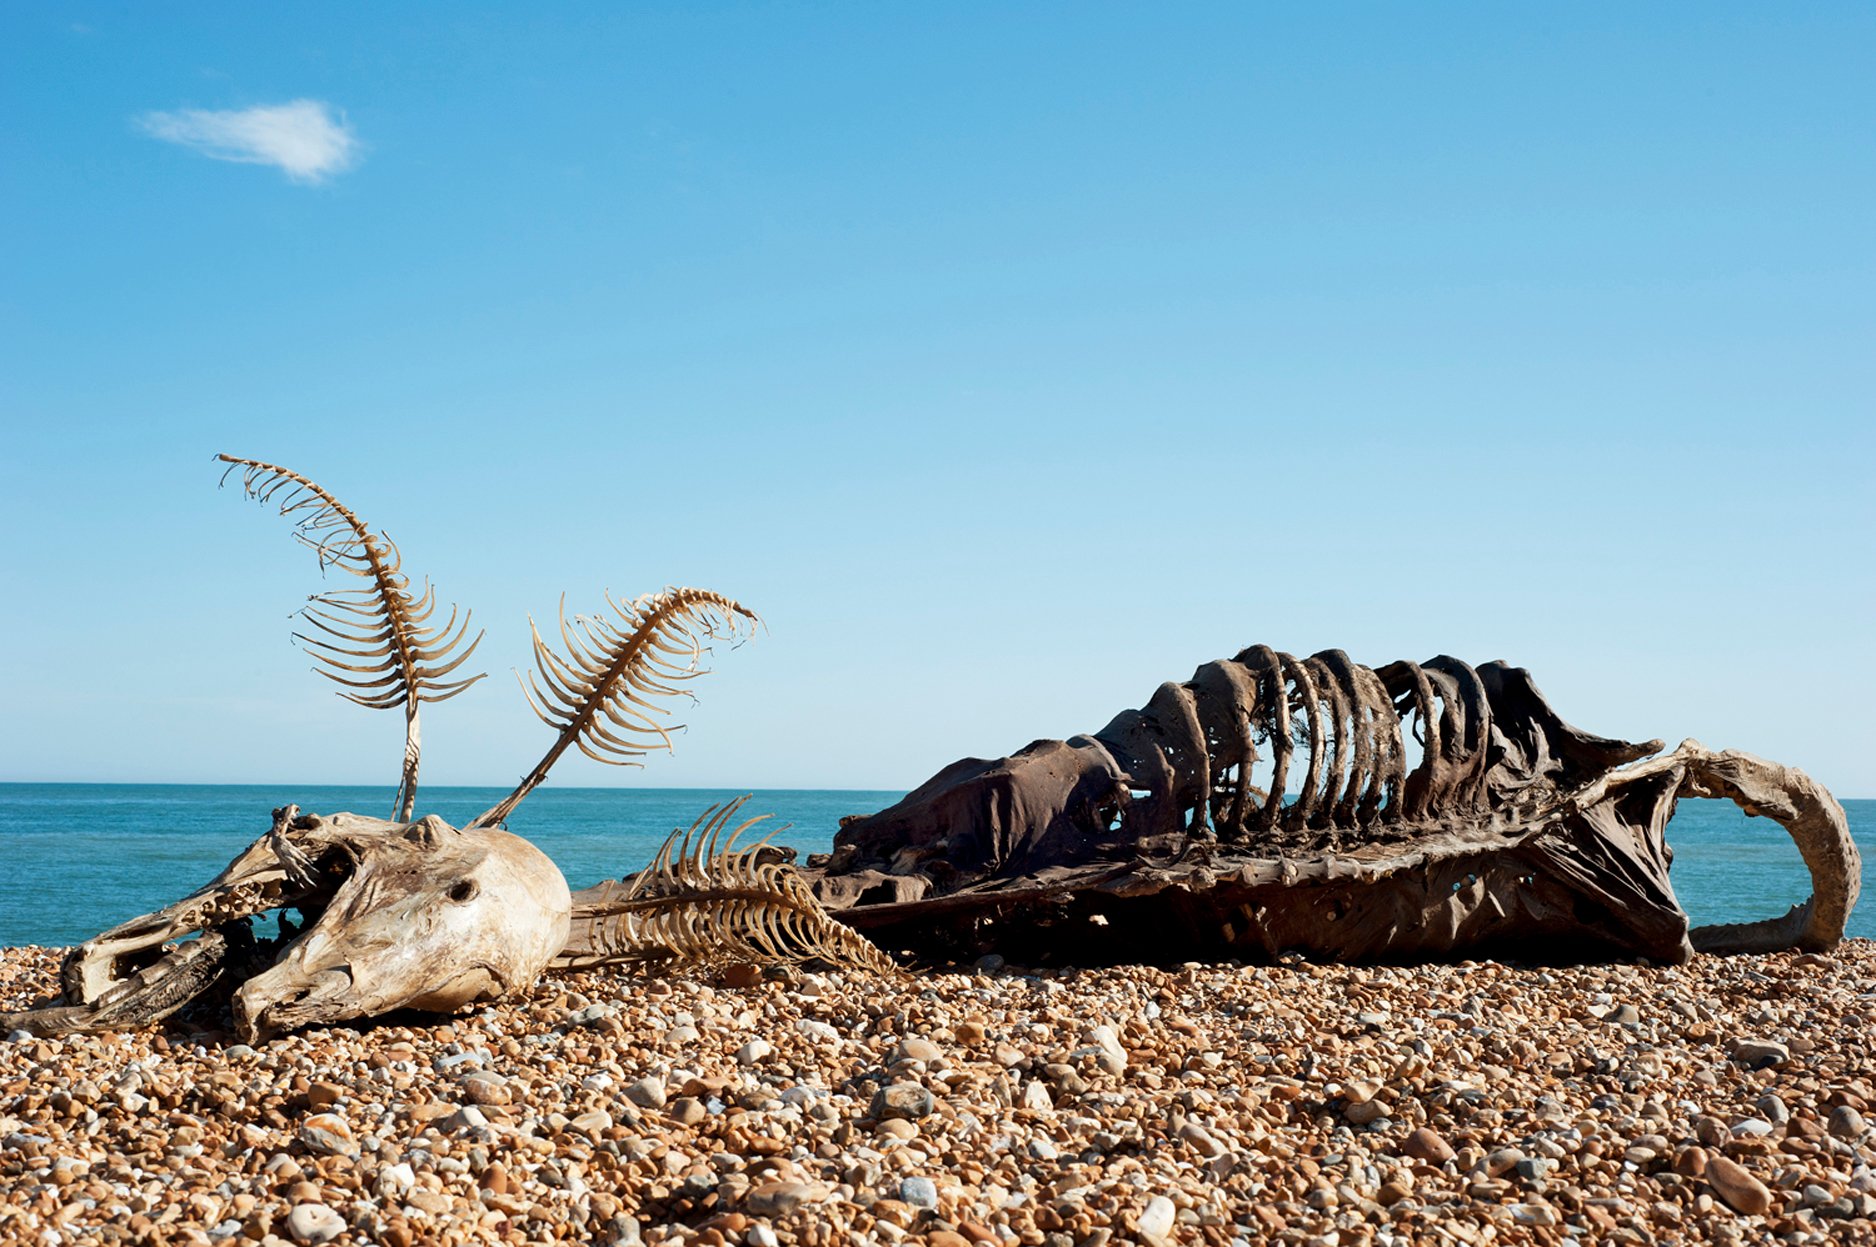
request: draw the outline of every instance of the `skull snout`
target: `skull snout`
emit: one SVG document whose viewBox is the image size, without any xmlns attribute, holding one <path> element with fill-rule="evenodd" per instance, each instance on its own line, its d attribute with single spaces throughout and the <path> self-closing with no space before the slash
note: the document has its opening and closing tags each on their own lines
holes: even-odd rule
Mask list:
<svg viewBox="0 0 1876 1247">
<path fill-rule="evenodd" d="M 231 1007 L 235 1029 L 245 1042 L 253 1043 L 307 1024 L 344 1019 L 357 1011 L 350 1006 L 354 984 L 348 967 L 329 968 L 308 974 L 296 963 L 284 962 L 248 981 L 233 996 Z"/>
<path fill-rule="evenodd" d="M 426 834 L 386 841 L 359 855 L 357 867 L 306 931 L 282 952 L 276 964 L 238 989 L 232 1007 L 237 1030 L 250 1042 L 302 1026 L 375 1015 L 401 1008 L 448 1012 L 498 997 L 533 982 L 565 943 L 572 903 L 563 877 L 549 858 L 526 840 L 499 831 L 457 832 L 437 819 L 417 824 Z"/>
</svg>

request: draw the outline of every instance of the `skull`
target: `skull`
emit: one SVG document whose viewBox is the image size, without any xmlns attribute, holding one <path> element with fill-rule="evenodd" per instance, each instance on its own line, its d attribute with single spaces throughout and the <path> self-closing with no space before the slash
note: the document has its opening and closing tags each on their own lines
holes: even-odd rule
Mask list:
<svg viewBox="0 0 1876 1247">
<path fill-rule="evenodd" d="M 395 835 L 371 841 L 313 925 L 286 948 L 271 969 L 247 981 L 234 995 L 232 1008 L 237 1029 L 249 1042 L 308 1024 L 378 1015 L 401 1007 L 442 1013 L 498 998 L 532 983 L 566 942 L 571 902 L 563 876 L 548 858 L 529 841 L 499 830 L 460 831 L 431 815 Z"/>
<path fill-rule="evenodd" d="M 63 1004 L 0 1017 L 0 1025 L 46 1034 L 117 1029 L 155 1023 L 215 986 L 253 974 L 232 991 L 231 1009 L 236 1030 L 250 1043 L 309 1024 L 375 1016 L 401 1007 L 445 1013 L 521 990 L 534 982 L 566 942 L 572 902 L 562 874 L 547 856 L 523 838 L 485 827 L 459 830 L 433 815 L 406 825 L 349 814 L 303 816 L 290 805 L 275 812 L 274 828 L 235 859 L 213 882 L 175 904 L 122 925 L 74 949 L 62 967 Z M 256 942 L 250 920 L 270 910 L 292 908 L 304 916 L 307 925 L 296 934 L 285 923 L 279 944 Z"/>
</svg>

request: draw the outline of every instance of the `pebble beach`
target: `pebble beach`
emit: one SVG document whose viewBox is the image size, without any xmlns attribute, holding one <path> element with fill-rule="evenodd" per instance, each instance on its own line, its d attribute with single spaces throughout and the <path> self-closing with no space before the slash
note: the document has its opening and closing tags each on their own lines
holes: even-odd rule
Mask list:
<svg viewBox="0 0 1876 1247">
<path fill-rule="evenodd" d="M 1475 962 L 1402 968 L 1285 963 L 1030 972 L 997 964 L 899 979 L 736 967 L 712 982 L 596 972 L 546 980 L 521 999 L 453 1018 L 310 1031 L 249 1047 L 200 1017 L 150 1032 L 0 1042 L 0 1242 L 27 1244 L 589 1243 L 841 1247 L 858 1243 L 1099 1247 L 1105 1244 L 1711 1243 L 1875 1241 L 1876 943 L 1853 939 L 1831 954 L 1701 958 L 1684 967 L 1534 968 Z M 0 1008 L 21 1009 L 53 993 L 60 949 L 0 951 Z"/>
</svg>

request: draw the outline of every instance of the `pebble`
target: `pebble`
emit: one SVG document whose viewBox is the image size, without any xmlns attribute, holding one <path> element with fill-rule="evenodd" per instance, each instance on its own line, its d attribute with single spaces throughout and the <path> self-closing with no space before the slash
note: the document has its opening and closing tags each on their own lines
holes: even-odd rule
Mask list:
<svg viewBox="0 0 1876 1247">
<path fill-rule="evenodd" d="M 569 1017 L 570 1024 L 578 1026 L 590 1026 L 603 1019 L 612 1016 L 615 1011 L 612 1007 L 603 1003 L 594 1002 L 572 1013 Z"/>
<path fill-rule="evenodd" d="M 1525 1154 L 1519 1148 L 1507 1147 L 1492 1151 L 1485 1159 L 1485 1168 L 1489 1176 L 1496 1178 L 1513 1170 L 1526 1159 Z"/>
<path fill-rule="evenodd" d="M 1403 1146 L 1403 1150 L 1408 1156 L 1436 1165 L 1442 1165 L 1454 1159 L 1456 1154 L 1453 1148 L 1438 1134 L 1430 1128 L 1422 1126 L 1411 1131 Z"/>
<path fill-rule="evenodd" d="M 1124 1072 L 1130 1056 L 1120 1041 L 1118 1034 L 1111 1025 L 1101 1024 L 1089 1029 L 1085 1041 L 1094 1047 L 1101 1056 L 1108 1058 L 1102 1065 L 1104 1072 L 1119 1074 Z"/>
<path fill-rule="evenodd" d="M 982 974 L 925 970 L 890 986 L 864 974 L 768 976 L 744 990 L 706 979 L 599 970 L 549 978 L 513 1000 L 439 1021 L 396 1019 L 225 1048 L 209 1013 L 149 1032 L 0 1043 L 0 1238 L 25 1242 L 167 1243 L 171 1247 L 285 1247 L 293 1210 L 319 1204 L 349 1222 L 334 1241 L 384 1244 L 569 1241 L 626 1247 L 844 1247 L 858 1241 L 897 1247 L 1091 1247 L 1282 1244 L 1393 1247 L 1434 1240 L 1466 1244 L 1864 1241 L 1876 1210 L 1876 1142 L 1863 1119 L 1876 1095 L 1876 945 L 1856 940 L 1803 968 L 1790 954 L 1694 959 L 1685 965 L 1522 968 L 1489 962 L 1401 967 L 1210 965 Z M 0 952 L 0 1008 L 17 1008 L 57 987 L 56 950 Z M 1783 1044 L 1766 1066 L 1743 1041 Z M 758 1037 L 770 1050 L 753 1064 L 738 1059 Z M 1629 1001 L 1642 1020 L 1610 1020 Z"/>
<path fill-rule="evenodd" d="M 880 1089 L 871 1100 L 870 1114 L 876 1119 L 897 1118 L 921 1118 L 930 1114 L 935 1108 L 935 1098 L 929 1089 L 919 1083 L 893 1083 Z"/>
<path fill-rule="evenodd" d="M 597 1137 L 613 1127 L 614 1120 L 611 1114 L 603 1109 L 592 1109 L 569 1120 L 569 1128 L 590 1136 Z"/>
<path fill-rule="evenodd" d="M 1156 1195 L 1149 1200 L 1136 1222 L 1139 1233 L 1149 1240 L 1162 1240 L 1172 1231 L 1176 1217 L 1176 1207 L 1170 1199 L 1162 1195 Z"/>
<path fill-rule="evenodd" d="M 758 1038 L 749 1041 L 738 1050 L 735 1058 L 738 1064 L 744 1066 L 753 1066 L 767 1058 L 773 1050 L 772 1045 L 764 1039 Z"/>
<path fill-rule="evenodd" d="M 1516 1161 L 1515 1170 L 1519 1177 L 1527 1181 L 1541 1181 L 1551 1176 L 1556 1170 L 1559 1163 L 1556 1159 L 1540 1156 L 1528 1156 Z"/>
<path fill-rule="evenodd" d="M 509 1189 L 508 1177 L 505 1167 L 498 1161 L 489 1165 L 478 1178 L 478 1186 L 495 1194 L 506 1194 Z"/>
<path fill-rule="evenodd" d="M 895 1049 L 894 1060 L 912 1060 L 930 1063 L 942 1058 L 942 1051 L 938 1046 L 925 1039 L 913 1037 L 901 1042 Z"/>
<path fill-rule="evenodd" d="M 394 1199 L 409 1191 L 416 1183 L 415 1173 L 409 1162 L 397 1162 L 380 1169 L 374 1189 L 381 1197 Z"/>
<path fill-rule="evenodd" d="M 1188 1121 L 1178 1130 L 1179 1137 L 1192 1144 L 1199 1154 L 1209 1159 L 1222 1156 L 1229 1150 L 1225 1144 L 1210 1132 L 1195 1122 Z"/>
<path fill-rule="evenodd" d="M 512 1096 L 506 1085 L 506 1081 L 501 1075 L 488 1071 L 479 1070 L 464 1076 L 461 1083 L 464 1094 L 472 1103 L 483 1106 L 508 1104 Z"/>
<path fill-rule="evenodd" d="M 316 1154 L 349 1157 L 358 1157 L 360 1149 L 349 1124 L 344 1118 L 334 1114 L 318 1114 L 303 1120 L 297 1135 L 305 1147 Z"/>
<path fill-rule="evenodd" d="M 1752 1069 L 1771 1067 L 1786 1064 L 1790 1058 L 1790 1051 L 1786 1044 L 1775 1041 L 1756 1039 L 1743 1039 L 1735 1044 L 1732 1051 L 1732 1059 Z"/>
<path fill-rule="evenodd" d="M 750 963 L 735 963 L 724 968 L 721 975 L 721 981 L 725 986 L 736 989 L 746 989 L 755 987 L 763 981 L 763 972 L 760 966 Z"/>
<path fill-rule="evenodd" d="M 489 1119 L 474 1105 L 467 1105 L 441 1119 L 441 1124 L 444 1129 L 456 1133 L 463 1133 L 487 1128 Z"/>
<path fill-rule="evenodd" d="M 347 1223 L 339 1213 L 323 1203 L 309 1202 L 295 1205 L 289 1212 L 286 1220 L 288 1232 L 295 1241 L 302 1244 L 323 1244 L 336 1238 L 347 1230 Z"/>
<path fill-rule="evenodd" d="M 1747 1215 L 1762 1215 L 1769 1210 L 1772 1202 L 1771 1192 L 1766 1186 L 1737 1162 L 1723 1155 L 1716 1154 L 1709 1158 L 1705 1178 L 1718 1197 L 1737 1212 Z"/>
<path fill-rule="evenodd" d="M 631 1083 L 624 1088 L 622 1093 L 627 1100 L 642 1108 L 654 1110 L 663 1108 L 666 1103 L 667 1092 L 664 1080 L 658 1077 L 647 1077 Z"/>
<path fill-rule="evenodd" d="M 750 1212 L 762 1216 L 786 1215 L 807 1204 L 819 1203 L 827 1198 L 829 1193 L 825 1186 L 815 1183 L 772 1181 L 756 1186 L 747 1193 L 746 1204 Z"/>
</svg>

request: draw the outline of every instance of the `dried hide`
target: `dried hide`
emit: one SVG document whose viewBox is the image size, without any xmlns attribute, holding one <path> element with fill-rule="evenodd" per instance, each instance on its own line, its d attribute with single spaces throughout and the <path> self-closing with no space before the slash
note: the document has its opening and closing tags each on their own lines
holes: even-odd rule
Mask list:
<svg viewBox="0 0 1876 1247">
<path fill-rule="evenodd" d="M 894 952 L 941 960 L 996 951 L 1021 962 L 1097 963 L 1267 957 L 1289 949 L 1339 961 L 1501 955 L 1562 962 L 1636 956 L 1673 963 L 1699 950 L 1826 949 L 1838 942 L 1859 887 L 1860 862 L 1838 802 L 1804 773 L 1737 752 L 1715 753 L 1690 740 L 1662 755 L 1662 741 L 1631 743 L 1590 735 L 1562 721 L 1523 670 L 1497 662 L 1475 668 L 1449 657 L 1368 669 L 1334 649 L 1303 660 L 1259 645 L 1158 689 L 1144 709 L 1125 711 L 1096 734 L 1036 742 L 1009 758 L 955 762 L 888 810 L 844 821 L 831 853 L 808 860 L 813 891 L 842 920 Z M 1813 874 L 1813 897 L 1779 920 L 1692 930 L 1671 886 L 1665 829 L 1680 797 L 1724 797 L 1785 825 Z"/>
</svg>

